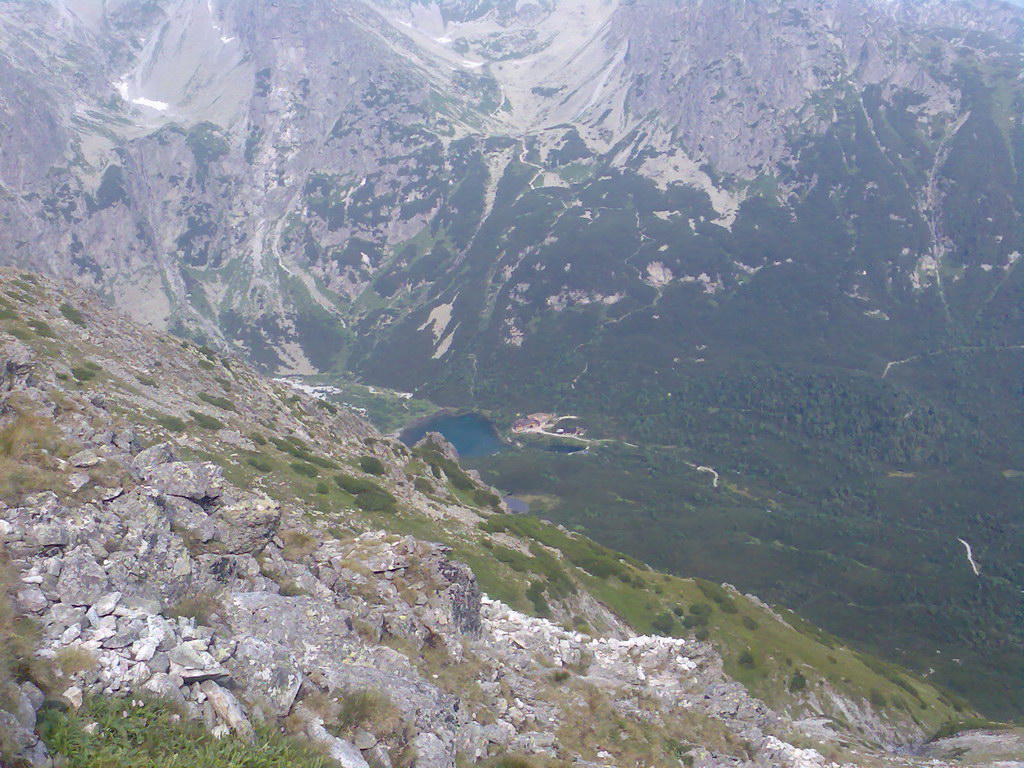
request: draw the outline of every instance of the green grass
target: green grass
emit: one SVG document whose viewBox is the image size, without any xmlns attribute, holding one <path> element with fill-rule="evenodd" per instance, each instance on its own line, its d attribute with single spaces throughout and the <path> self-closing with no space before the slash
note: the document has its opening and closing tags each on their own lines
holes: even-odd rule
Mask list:
<svg viewBox="0 0 1024 768">
<path fill-rule="evenodd" d="M 151 700 L 138 707 L 125 699 L 112 697 L 90 698 L 78 712 L 45 711 L 41 717 L 40 732 L 51 753 L 61 757 L 64 768 L 201 768 L 329 768 L 332 764 L 328 759 L 266 726 L 256 726 L 256 740 L 250 744 L 232 735 L 219 740 L 210 735 L 200 723 L 179 719 L 168 704 Z M 86 730 L 94 722 L 95 729 Z"/>
</svg>

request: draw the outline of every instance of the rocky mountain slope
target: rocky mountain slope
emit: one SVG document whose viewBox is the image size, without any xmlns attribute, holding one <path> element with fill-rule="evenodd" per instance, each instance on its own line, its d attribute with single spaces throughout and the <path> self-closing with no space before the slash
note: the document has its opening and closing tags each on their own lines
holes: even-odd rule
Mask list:
<svg viewBox="0 0 1024 768">
<path fill-rule="evenodd" d="M 110 697 L 125 697 L 123 707 L 152 711 L 137 722 L 156 727 L 158 705 L 202 722 L 219 737 L 259 743 L 278 726 L 344 766 L 451 766 L 511 754 L 590 764 L 782 765 L 793 766 L 912 764 L 918 759 L 899 756 L 946 723 L 972 716 L 970 708 L 924 681 L 855 651 L 790 614 L 725 586 L 661 575 L 583 538 L 531 518 L 508 515 L 494 491 L 463 471 L 445 442 L 433 436 L 411 450 L 336 407 L 260 377 L 239 361 L 148 330 L 104 309 L 78 288 L 7 270 L 0 275 L 3 352 L 0 517 L 5 574 L 3 633 L 20 639 L 1 669 L 5 709 L 0 715 L 5 758 L 49 765 L 48 749 L 97 749 L 132 729 L 110 724 Z"/>
<path fill-rule="evenodd" d="M 785 254 L 766 243 L 751 249 L 742 230 L 764 226 L 764 202 L 801 221 L 815 190 L 838 193 L 838 213 L 874 229 L 884 208 L 887 231 L 854 250 L 836 278 L 867 317 L 890 314 L 922 292 L 943 294 L 941 271 L 952 270 L 989 294 L 1019 253 L 1014 162 L 1020 127 L 1012 115 L 1022 23 L 1020 12 L 1000 2 L 942 2 L 632 3 L 327 2 L 262 6 L 230 2 L 95 3 L 56 1 L 0 6 L 4 53 L 4 225 L 14 246 L 4 258 L 89 282 L 147 324 L 240 344 L 265 365 L 307 372 L 332 368 L 354 341 L 349 331 L 389 325 L 424 360 L 404 375 L 409 386 L 433 381 L 440 365 L 462 365 L 481 342 L 458 327 L 485 326 L 506 356 L 535 338 L 523 310 L 604 307 L 615 318 L 691 282 L 697 291 L 731 293 L 759 272 L 827 258 L 792 244 Z M 968 157 L 985 163 L 997 181 L 983 194 L 990 221 L 962 221 L 977 182 L 960 173 Z M 363 334 L 368 372 L 387 364 L 389 344 Z M 605 256 L 585 232 L 607 229 L 615 233 Z M 996 130 L 1000 139 L 976 159 L 968 137 L 987 139 Z M 429 324 L 427 314 L 450 303 L 450 323 Z"/>
<path fill-rule="evenodd" d="M 557 0 L 278 0 L 274 1 L 0 1 L 0 220 L 7 245 L 0 260 L 83 282 L 139 320 L 279 372 L 353 371 L 367 381 L 425 395 L 441 404 L 490 409 L 503 420 L 537 410 L 579 413 L 643 454 L 594 459 L 586 488 L 630 468 L 603 497 L 564 501 L 550 515 L 667 568 L 729 581 L 800 608 L 834 631 L 938 676 L 1001 716 L 1024 711 L 1020 687 L 1006 683 L 1023 672 L 1021 572 L 1019 369 L 1022 339 L 1022 10 L 994 0 L 609 1 Z M 711 503 L 683 466 L 715 466 L 725 480 Z M 984 567 L 970 571 L 959 540 L 969 541 Z"/>
</svg>

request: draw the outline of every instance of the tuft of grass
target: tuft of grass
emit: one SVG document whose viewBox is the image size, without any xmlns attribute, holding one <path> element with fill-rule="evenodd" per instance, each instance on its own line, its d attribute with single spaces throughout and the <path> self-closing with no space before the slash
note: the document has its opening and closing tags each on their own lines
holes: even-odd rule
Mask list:
<svg viewBox="0 0 1024 768">
<path fill-rule="evenodd" d="M 17 576 L 4 550 L 0 547 L 0 711 L 11 711 L 16 705 L 16 685 L 29 679 L 45 690 L 52 688 L 51 672 L 33 655 L 40 639 L 38 629 L 33 621 L 16 610 L 12 594 L 18 585 Z M 10 735 L 0 724 L 0 765 L 6 765 L 5 760 L 10 758 L 13 746 L 10 742 Z"/>
<path fill-rule="evenodd" d="M 482 763 L 483 768 L 539 768 L 538 763 L 529 756 L 516 754 L 504 754 L 490 759 Z"/>
<path fill-rule="evenodd" d="M 180 617 L 193 618 L 198 624 L 208 626 L 213 616 L 220 610 L 221 604 L 217 596 L 207 592 L 203 592 L 190 596 L 185 597 L 167 609 L 167 616 L 173 618 Z"/>
<path fill-rule="evenodd" d="M 26 328 L 15 325 L 7 329 L 7 332 L 18 340 L 27 342 L 33 340 L 33 333 Z"/>
<path fill-rule="evenodd" d="M 284 544 L 282 555 L 287 561 L 299 561 L 316 550 L 319 544 L 316 538 L 306 532 L 294 529 L 284 530 L 279 534 Z"/>
<path fill-rule="evenodd" d="M 217 740 L 199 723 L 183 719 L 168 703 L 157 700 L 139 702 L 115 697 L 88 698 L 78 712 L 47 711 L 40 717 L 39 731 L 51 754 L 58 756 L 64 768 L 187 768 L 195 766 L 231 768 L 328 768 L 334 763 L 266 725 L 255 725 L 256 737 L 251 744 L 233 735 Z"/>
<path fill-rule="evenodd" d="M 341 697 L 339 701 L 340 706 L 334 721 L 335 726 L 339 732 L 349 734 L 359 730 L 368 730 L 380 737 L 393 733 L 399 727 L 401 722 L 397 708 L 386 694 L 376 689 L 361 689 Z"/>
</svg>

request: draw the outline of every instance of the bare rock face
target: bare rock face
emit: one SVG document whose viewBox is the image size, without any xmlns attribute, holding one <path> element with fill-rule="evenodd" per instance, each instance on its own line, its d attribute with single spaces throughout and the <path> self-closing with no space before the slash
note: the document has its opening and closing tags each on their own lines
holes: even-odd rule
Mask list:
<svg viewBox="0 0 1024 768">
<path fill-rule="evenodd" d="M 587 7 L 565 0 L 528 3 L 396 0 L 248 5 L 221 0 L 197 9 L 190 0 L 159 0 L 141 14 L 116 4 L 94 14 L 77 14 L 58 2 L 8 5 L 0 98 L 9 134 L 0 155 L 0 182 L 13 193 L 1 203 L 13 247 L 3 258 L 99 286 L 138 319 L 164 329 L 178 322 L 226 343 L 240 343 L 272 369 L 310 371 L 329 367 L 348 305 L 371 284 L 384 300 L 456 274 L 469 242 L 462 234 L 423 276 L 402 259 L 390 271 L 385 265 L 393 249 L 421 232 L 465 218 L 471 230 L 493 211 L 493 191 L 507 170 L 533 165 L 539 186 L 569 188 L 561 171 L 573 162 L 639 169 L 638 177 L 708 195 L 726 225 L 732 220 L 753 178 L 776 175 L 795 161 L 802 147 L 842 121 L 836 93 L 847 85 L 859 100 L 876 90 L 887 107 L 919 103 L 905 118 L 954 134 L 964 113 L 964 94 L 951 82 L 958 54 L 944 36 L 946 28 L 1015 46 L 1022 25 L 1020 11 L 997 2 L 895 3 L 882 0 L 793 0 L 787 3 L 614 1 Z M 281 275 L 302 274 L 314 309 L 298 306 Z M 460 352 L 457 339 L 438 339 L 426 360 Z M 622 292 L 623 277 L 615 274 L 613 290 L 567 294 L 606 301 Z M 192 297 L 229 297 L 219 320 Z M 54 64 L 74 43 L 77 76 Z M 75 118 L 84 109 L 103 116 L 103 130 Z M 453 198 L 471 160 L 475 182 Z M 523 328 L 508 317 L 509 342 L 522 341 Z M 254 335 L 241 330 L 253 319 L 265 318 Z M 977 48 L 984 57 L 998 56 L 998 45 Z M 927 206 L 927 190 L 914 189 L 915 199 Z M 223 282 L 228 263 L 236 286 Z M 414 312 L 434 309 L 417 299 Z"/>
</svg>

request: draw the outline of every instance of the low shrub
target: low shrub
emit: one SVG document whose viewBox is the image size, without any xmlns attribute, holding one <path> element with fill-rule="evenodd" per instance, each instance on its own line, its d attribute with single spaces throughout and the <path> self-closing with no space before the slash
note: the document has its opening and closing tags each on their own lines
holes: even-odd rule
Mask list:
<svg viewBox="0 0 1024 768">
<path fill-rule="evenodd" d="M 394 496 L 385 491 L 382 490 L 378 491 L 369 491 L 361 493 L 356 496 L 356 503 L 359 508 L 365 511 L 378 512 L 394 512 L 396 509 Z"/>
<path fill-rule="evenodd" d="M 80 365 L 71 369 L 72 376 L 80 383 L 85 383 L 95 378 L 101 372 L 102 368 L 92 361 L 87 361 Z"/>
<path fill-rule="evenodd" d="M 379 476 L 384 475 L 386 470 L 384 465 L 378 457 L 365 455 L 359 458 L 359 466 L 362 471 L 368 474 Z"/>
<path fill-rule="evenodd" d="M 725 613 L 734 614 L 739 611 L 731 595 L 720 585 L 701 580 L 697 580 L 697 585 L 703 594 L 710 599 Z"/>
<path fill-rule="evenodd" d="M 158 424 L 165 429 L 172 432 L 179 433 L 185 431 L 186 425 L 182 419 L 172 415 L 162 415 L 155 418 Z"/>
<path fill-rule="evenodd" d="M 78 326 L 84 327 L 86 324 L 84 317 L 78 309 L 67 303 L 62 303 L 59 308 L 60 313 L 67 319 Z"/>
<path fill-rule="evenodd" d="M 247 461 L 248 464 L 262 473 L 268 473 L 274 470 L 274 466 L 271 461 L 262 455 L 250 457 Z"/>
<path fill-rule="evenodd" d="M 545 586 L 542 581 L 538 580 L 530 582 L 525 592 L 525 596 L 530 601 L 534 608 L 536 615 L 542 618 L 550 618 L 552 614 L 549 604 L 545 596 Z"/>
<path fill-rule="evenodd" d="M 790 678 L 788 685 L 789 692 L 798 692 L 804 690 L 807 685 L 807 681 L 804 675 L 799 670 L 794 672 Z"/>
<path fill-rule="evenodd" d="M 232 412 L 236 411 L 236 406 L 232 401 L 226 398 L 205 393 L 199 393 L 198 398 L 207 403 L 223 410 Z"/>
<path fill-rule="evenodd" d="M 297 474 L 311 479 L 319 476 L 319 470 L 311 464 L 304 462 L 290 462 L 289 467 Z"/>
<path fill-rule="evenodd" d="M 674 615 L 668 611 L 655 616 L 651 622 L 652 629 L 657 633 L 664 636 L 672 636 L 676 627 L 676 621 Z"/>
<path fill-rule="evenodd" d="M 224 428 L 224 424 L 219 419 L 197 411 L 190 410 L 189 413 L 197 425 L 202 428 L 213 431 L 219 430 Z"/>
<path fill-rule="evenodd" d="M 26 322 L 26 324 L 38 335 L 47 338 L 54 338 L 56 335 L 52 328 L 49 324 L 41 320 L 33 319 Z"/>
<path fill-rule="evenodd" d="M 347 475 L 339 475 L 335 477 L 335 481 L 341 489 L 353 495 L 371 491 L 384 491 L 379 485 L 368 479 Z"/>
</svg>

